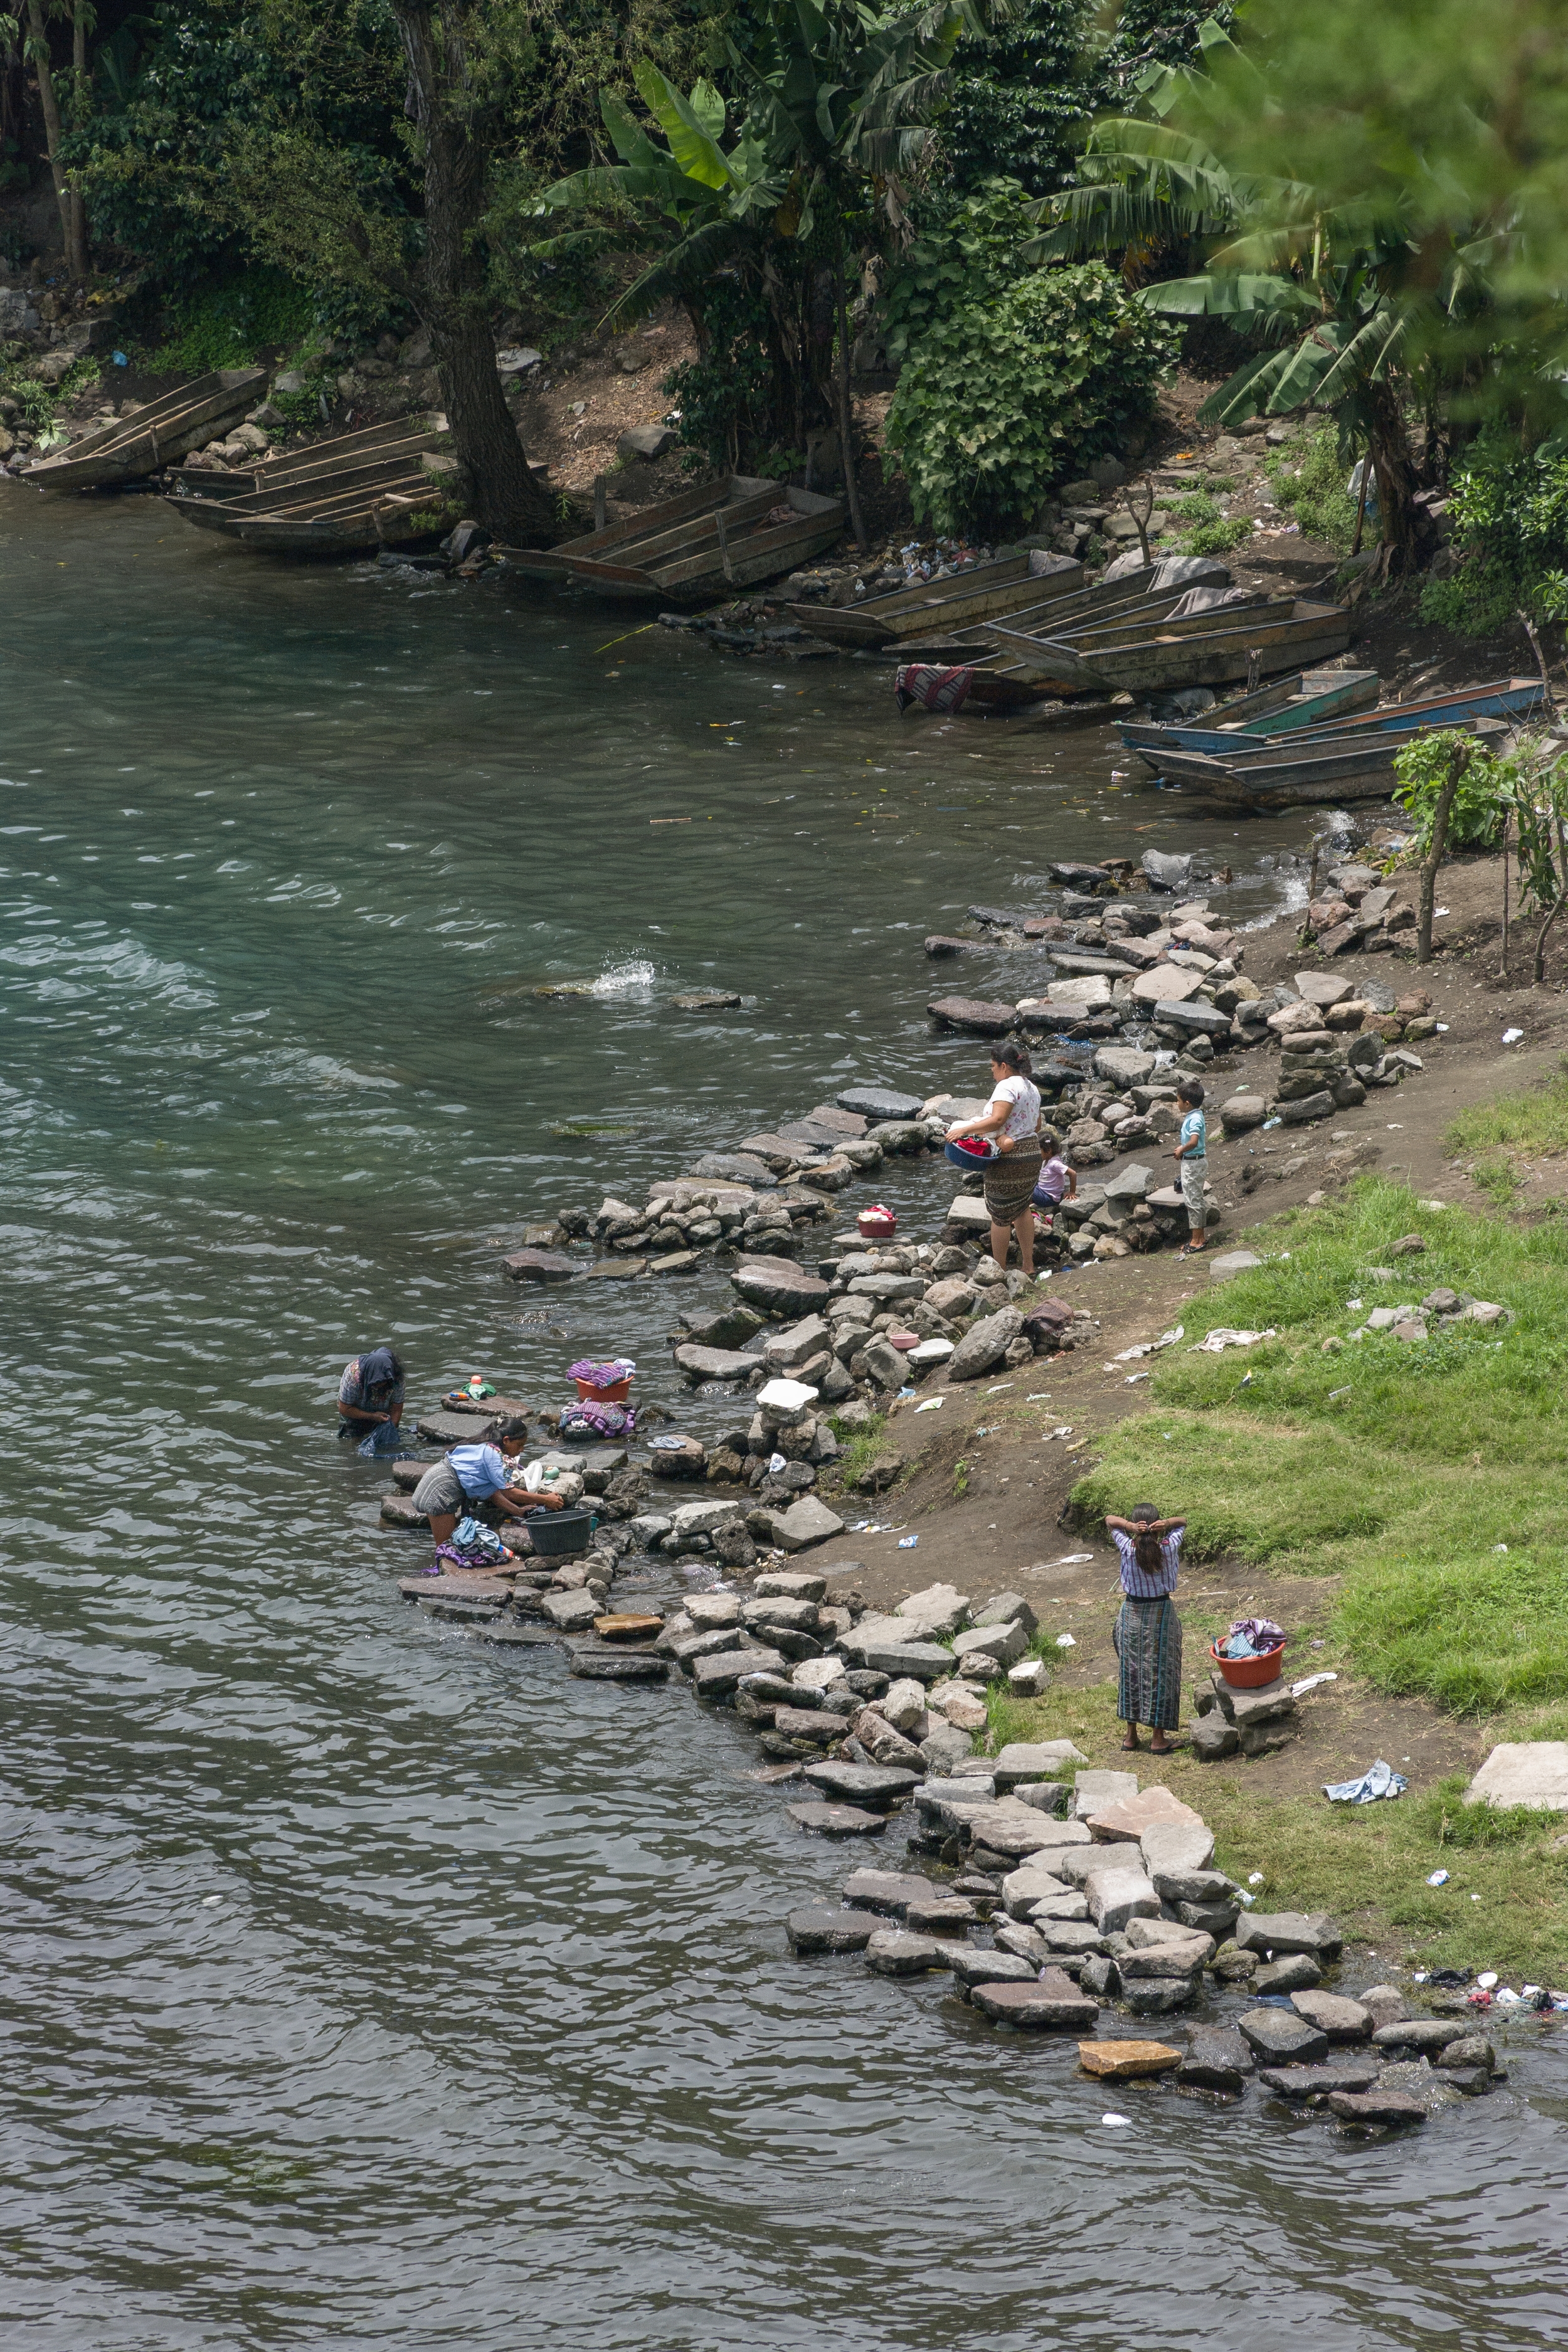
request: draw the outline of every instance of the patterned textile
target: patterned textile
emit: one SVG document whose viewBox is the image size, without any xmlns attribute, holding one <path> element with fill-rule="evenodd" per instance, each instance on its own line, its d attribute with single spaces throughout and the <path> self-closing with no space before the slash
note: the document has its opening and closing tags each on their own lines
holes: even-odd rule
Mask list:
<svg viewBox="0 0 1568 2352">
<path fill-rule="evenodd" d="M 1034 1190 L 1040 1178 L 1042 1157 L 1039 1142 L 1031 1137 L 984 1166 L 983 1187 L 985 1207 L 994 1223 L 1012 1223 L 1031 1205 Z"/>
<path fill-rule="evenodd" d="M 1112 1632 L 1120 1664 L 1118 1715 L 1123 1721 L 1168 1731 L 1179 1727 L 1182 1666 L 1182 1626 L 1173 1601 L 1168 1595 L 1153 1600 L 1125 1599 Z"/>
<path fill-rule="evenodd" d="M 949 714 L 960 711 L 969 692 L 974 674 L 972 667 L 946 667 L 926 664 L 904 664 L 896 668 L 895 694 L 900 714 L 914 701 L 930 710 Z"/>
<path fill-rule="evenodd" d="M 1179 1528 L 1159 1538 L 1162 1564 L 1160 1570 L 1151 1573 L 1138 1566 L 1134 1540 L 1121 1530 L 1110 1531 L 1121 1561 L 1121 1577 L 1123 1592 L 1132 1598 L 1143 1600 L 1157 1598 L 1173 1592 L 1177 1582 L 1180 1548 L 1184 1530 Z"/>
</svg>

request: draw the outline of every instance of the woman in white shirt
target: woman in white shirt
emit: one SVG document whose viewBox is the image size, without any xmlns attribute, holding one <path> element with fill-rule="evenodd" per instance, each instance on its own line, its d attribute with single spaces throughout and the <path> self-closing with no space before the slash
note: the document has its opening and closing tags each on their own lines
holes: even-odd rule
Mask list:
<svg viewBox="0 0 1568 2352">
<path fill-rule="evenodd" d="M 1034 1224 L 1032 1197 L 1041 1173 L 1042 1153 L 1038 1137 L 1042 1097 L 1032 1081 L 1030 1055 L 1023 1045 L 1009 1039 L 996 1047 L 991 1057 L 993 1091 L 984 1113 L 977 1118 L 956 1122 L 947 1129 L 947 1141 L 980 1137 L 995 1142 L 997 1155 L 980 1163 L 986 1207 L 991 1220 L 992 1251 L 997 1264 L 1005 1269 L 1012 1238 L 1016 1235 L 1022 1269 L 1026 1276 L 1033 1276 Z"/>
</svg>

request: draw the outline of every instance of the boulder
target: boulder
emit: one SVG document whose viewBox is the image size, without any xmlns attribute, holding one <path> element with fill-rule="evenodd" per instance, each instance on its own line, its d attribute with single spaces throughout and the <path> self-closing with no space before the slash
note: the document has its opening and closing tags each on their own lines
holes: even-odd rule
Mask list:
<svg viewBox="0 0 1568 2352">
<path fill-rule="evenodd" d="M 1325 2033 L 1331 2042 L 1366 2040 L 1373 2031 L 1373 2015 L 1361 2002 L 1316 1990 L 1301 1990 L 1291 1994 L 1292 2006 L 1306 2021 Z"/>
<path fill-rule="evenodd" d="M 674 1350 L 674 1367 L 690 1385 L 696 1386 L 715 1381 L 747 1381 L 761 1360 L 755 1354 L 685 1343 Z"/>
<path fill-rule="evenodd" d="M 1493 1747 L 1466 1791 L 1466 1801 L 1502 1807 L 1526 1807 L 1555 1811 L 1568 1811 L 1568 1741 L 1505 1742 Z"/>
<path fill-rule="evenodd" d="M 1254 1991 L 1258 1995 L 1294 1995 L 1297 1991 L 1313 1988 L 1321 1981 L 1321 1971 L 1317 1962 L 1305 1954 L 1291 1954 L 1258 1969 L 1253 1982 Z"/>
<path fill-rule="evenodd" d="M 1284 2010 L 1259 2007 L 1244 2014 L 1238 2021 L 1238 2030 L 1261 2063 L 1271 2065 L 1318 2063 L 1326 2056 L 1329 2045 L 1327 2036 L 1302 2018 Z"/>
<path fill-rule="evenodd" d="M 1214 1834 L 1198 1820 L 1186 1823 L 1173 1817 L 1156 1817 L 1142 1830 L 1139 1841 L 1143 1865 L 1158 1893 L 1165 1899 L 1204 1900 L 1203 1881 L 1213 1875 L 1208 1869 L 1214 1853 Z M 1200 1882 L 1200 1892 L 1189 1892 L 1195 1878 Z"/>
<path fill-rule="evenodd" d="M 1178 2080 L 1188 2087 L 1234 2095 L 1241 2094 L 1255 2064 L 1253 2053 L 1245 2038 L 1233 2028 L 1194 2027 L 1189 2032 L 1188 2047 L 1178 2070 Z"/>
<path fill-rule="evenodd" d="M 504 1257 L 500 1269 L 508 1278 L 520 1283 L 544 1284 L 569 1280 L 585 1269 L 587 1261 L 574 1259 L 550 1249 L 526 1248 Z"/>
<path fill-rule="evenodd" d="M 845 1903 L 858 1909 L 902 1917 L 910 1902 L 928 1900 L 937 1890 L 923 1875 L 862 1869 L 852 1872 L 843 1889 Z"/>
<path fill-rule="evenodd" d="M 1295 974 L 1295 984 L 1300 1001 L 1310 1006 L 1326 1009 L 1351 999 L 1355 992 L 1352 981 L 1320 971 L 1308 971 Z"/>
<path fill-rule="evenodd" d="M 885 1816 L 847 1805 L 810 1801 L 790 1805 L 788 1814 L 804 1831 L 833 1837 L 861 1836 L 880 1833 L 887 1825 Z"/>
<path fill-rule="evenodd" d="M 1159 1916 L 1161 1900 L 1150 1882 L 1141 1871 L 1111 1866 L 1087 1880 L 1084 1889 L 1092 1920 L 1102 1934 L 1124 1931 L 1131 1918 Z"/>
<path fill-rule="evenodd" d="M 1321 1963 L 1339 1958 L 1343 1939 L 1336 1925 L 1324 1915 L 1277 1914 L 1252 1913 L 1238 1922 L 1236 1939 L 1240 1949 L 1258 1954 L 1304 1952 Z"/>
<path fill-rule="evenodd" d="M 742 1297 L 771 1317 L 794 1322 L 825 1307 L 830 1294 L 827 1282 L 808 1273 L 787 1258 L 760 1256 L 740 1259 L 731 1276 L 731 1284 Z"/>
<path fill-rule="evenodd" d="M 868 1634 L 863 1622 L 840 1638 L 840 1647 L 855 1665 L 894 1677 L 910 1676 L 928 1684 L 951 1673 L 952 1661 L 950 1652 L 933 1643 L 893 1639 L 875 1631 Z M 968 1738 L 965 1733 L 963 1753 L 968 1754 Z"/>
<path fill-rule="evenodd" d="M 679 436 L 674 429 L 660 424 L 630 426 L 620 434 L 616 442 L 616 454 L 624 461 L 653 462 L 679 445 Z"/>
<path fill-rule="evenodd" d="M 1075 1815 L 1081 1820 L 1090 1813 L 1138 1794 L 1138 1779 L 1135 1773 L 1117 1770 L 1084 1769 L 1075 1775 Z"/>
<path fill-rule="evenodd" d="M 1085 1819 L 1094 1839 L 1100 1843 L 1140 1843 L 1145 1832 L 1163 1822 L 1207 1834 L 1201 1817 L 1163 1787 L 1156 1785 L 1079 1817 Z"/>
<path fill-rule="evenodd" d="M 1230 1098 L 1220 1107 L 1220 1118 L 1226 1134 L 1248 1132 L 1261 1126 L 1268 1115 L 1268 1098 L 1258 1095 L 1240 1095 Z"/>
<path fill-rule="evenodd" d="M 1137 1004 L 1148 1008 L 1183 1003 L 1196 995 L 1205 976 L 1201 972 L 1162 963 L 1136 975 L 1130 992 Z M 1224 1016 L 1219 1016 L 1227 1029 L 1230 1024 Z"/>
<path fill-rule="evenodd" d="M 1100 2013 L 1098 2002 L 1083 1994 L 1063 1970 L 1047 1968 L 1036 1983 L 994 1983 L 976 1985 L 972 1995 L 974 2006 L 994 2021 L 1031 2029 L 1083 2031 L 1093 2026 Z"/>
<path fill-rule="evenodd" d="M 1005 1036 L 1015 1027 L 1017 1017 L 1016 1008 L 1009 1003 L 950 997 L 928 1003 L 928 1013 L 942 1025 L 982 1036 Z"/>
<path fill-rule="evenodd" d="M 907 1627 L 902 1638 L 929 1640 L 955 1633 L 969 1622 L 972 1602 L 951 1585 L 936 1583 L 899 1601 L 891 1614 Z"/>
<path fill-rule="evenodd" d="M 1079 2065 L 1085 2073 L 1094 2078 L 1114 2082 L 1143 2079 L 1182 2067 L 1183 2052 L 1152 2040 L 1089 2042 L 1079 2044 Z"/>
<path fill-rule="evenodd" d="M 1328 2107 L 1344 2122 L 1360 2126 L 1388 2127 L 1425 2123 L 1427 2110 L 1419 2099 L 1397 2091 L 1378 2089 L 1361 2095 L 1344 2091 L 1331 2091 L 1326 2101 Z"/>
<path fill-rule="evenodd" d="M 1005 1667 L 1025 1654 L 1030 1640 L 1021 1622 L 1016 1621 L 1007 1624 L 975 1628 L 954 1636 L 952 1654 L 960 1661 L 974 1656 L 986 1655 L 995 1660 L 998 1667 Z"/>
<path fill-rule="evenodd" d="M 1023 1318 L 1017 1309 L 1009 1306 L 985 1318 L 972 1327 L 958 1345 L 948 1363 L 948 1381 L 960 1381 L 981 1379 L 997 1368 L 1014 1340 L 1023 1332 Z"/>
<path fill-rule="evenodd" d="M 993 1776 L 998 1791 L 1005 1793 L 1023 1782 L 1047 1780 L 1061 1772 L 1069 1764 L 1084 1761 L 1080 1752 L 1069 1739 L 1038 1743 L 1009 1743 L 1003 1748 L 993 1761 Z"/>
<path fill-rule="evenodd" d="M 1408 2013 L 1406 2003 L 1396 1987 L 1389 1985 L 1378 1985 L 1365 1990 L 1356 1997 L 1370 2016 L 1374 2027 L 1402 2021 Z"/>
<path fill-rule="evenodd" d="M 865 1950 L 872 1935 L 881 1931 L 879 1916 L 870 1911 L 832 1910 L 822 1907 L 799 1909 L 786 1915 L 785 1930 L 791 1948 L 798 1954 L 839 1953 Z"/>
<path fill-rule="evenodd" d="M 1192 872 L 1192 857 L 1188 855 L 1174 855 L 1150 849 L 1143 853 L 1141 861 L 1142 870 L 1152 888 L 1172 893 L 1187 886 Z"/>
<path fill-rule="evenodd" d="M 1426 2018 L 1408 2019 L 1376 2027 L 1371 2035 L 1374 2048 L 1384 2050 L 1409 2050 L 1431 2056 L 1469 2035 L 1473 2031 L 1473 2019 Z"/>
<path fill-rule="evenodd" d="M 971 1993 L 976 1986 L 990 1984 L 1016 1984 L 1034 1986 L 1037 1982 L 1038 1964 L 1026 1958 L 996 1950 L 981 1950 L 964 1948 L 953 1951 L 951 1964 L 954 1979 L 965 1993 Z"/>
<path fill-rule="evenodd" d="M 952 1961 L 952 1948 L 939 1939 L 898 1929 L 878 1928 L 868 1938 L 864 1948 L 868 1965 L 874 1972 L 894 1977 L 910 1977 L 950 1968 Z"/>
</svg>

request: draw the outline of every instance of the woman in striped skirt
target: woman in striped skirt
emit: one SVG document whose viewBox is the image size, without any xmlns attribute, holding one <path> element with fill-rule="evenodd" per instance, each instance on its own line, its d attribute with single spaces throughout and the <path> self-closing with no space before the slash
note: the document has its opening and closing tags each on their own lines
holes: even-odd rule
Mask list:
<svg viewBox="0 0 1568 2352">
<path fill-rule="evenodd" d="M 1162 1518 L 1153 1505 L 1136 1505 L 1130 1521 L 1109 1515 L 1105 1522 L 1120 1554 L 1123 1601 L 1113 1635 L 1120 1664 L 1119 1715 L 1128 1727 L 1122 1748 L 1136 1751 L 1140 1721 L 1151 1726 L 1151 1754 L 1163 1755 L 1172 1752 L 1167 1734 L 1180 1726 L 1182 1628 L 1173 1602 L 1184 1518 Z"/>
<path fill-rule="evenodd" d="M 966 1138 L 985 1139 L 996 1154 L 980 1162 L 984 1200 L 990 1220 L 993 1254 L 998 1265 L 1006 1268 L 1012 1241 L 1016 1237 L 1022 1270 L 1027 1278 L 1034 1275 L 1034 1190 L 1040 1179 L 1043 1161 L 1038 1136 L 1042 1097 L 1031 1076 L 1031 1058 L 1026 1047 L 1011 1038 L 998 1045 L 990 1058 L 994 1089 L 985 1109 L 978 1118 L 956 1122 L 946 1130 L 950 1145 Z"/>
</svg>

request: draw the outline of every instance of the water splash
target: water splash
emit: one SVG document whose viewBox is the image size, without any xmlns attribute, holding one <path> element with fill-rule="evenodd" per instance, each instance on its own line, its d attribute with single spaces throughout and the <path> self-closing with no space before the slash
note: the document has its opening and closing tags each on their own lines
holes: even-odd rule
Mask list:
<svg viewBox="0 0 1568 2352">
<path fill-rule="evenodd" d="M 646 960 L 627 960 L 606 968 L 596 980 L 588 984 L 586 992 L 595 997 L 610 997 L 637 993 L 651 989 L 657 980 L 653 962 Z"/>
</svg>

